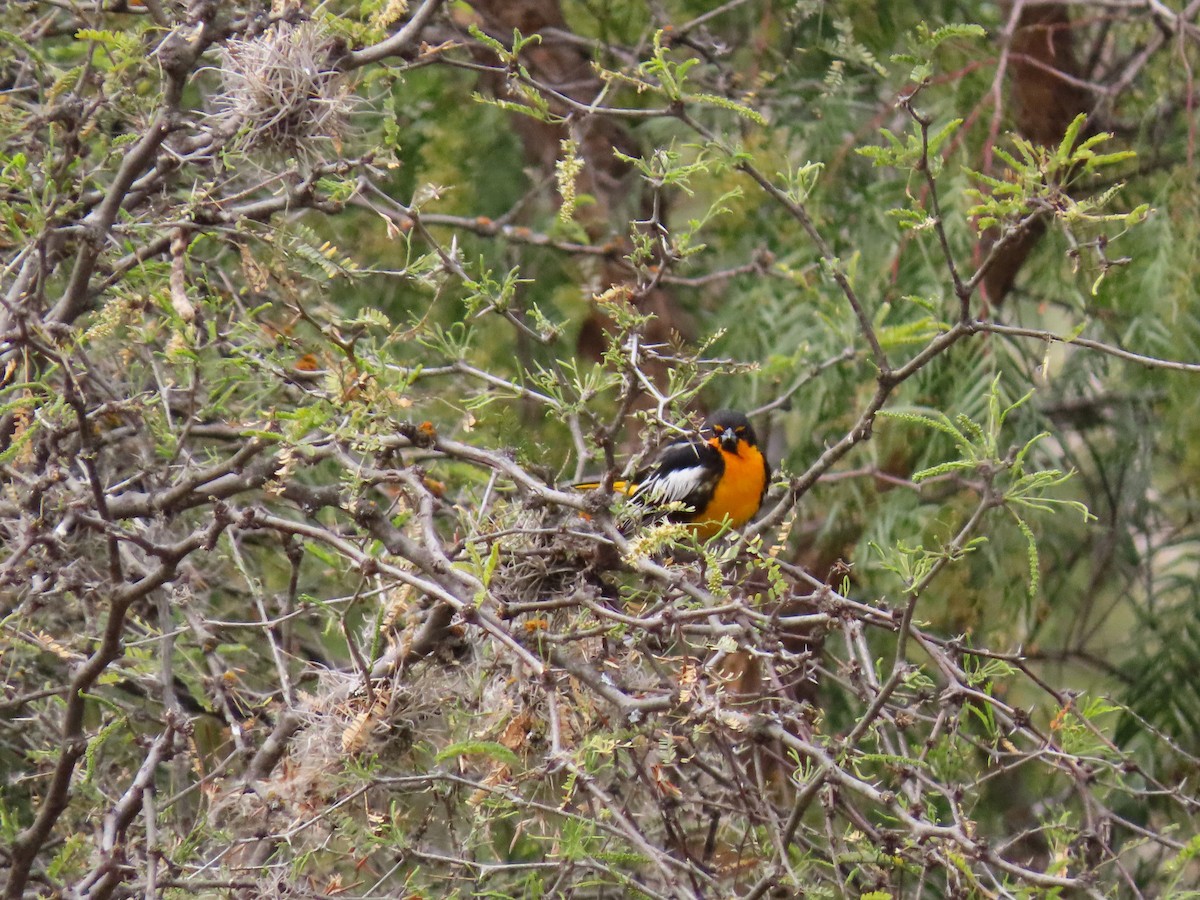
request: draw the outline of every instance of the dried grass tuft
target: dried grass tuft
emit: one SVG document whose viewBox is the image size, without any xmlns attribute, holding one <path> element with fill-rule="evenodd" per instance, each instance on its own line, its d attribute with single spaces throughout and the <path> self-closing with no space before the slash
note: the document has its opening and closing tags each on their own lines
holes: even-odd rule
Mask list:
<svg viewBox="0 0 1200 900">
<path fill-rule="evenodd" d="M 232 40 L 222 49 L 219 72 L 223 89 L 216 99 L 217 108 L 228 129 L 240 135 L 239 141 L 245 149 L 308 157 L 323 143 L 330 143 L 339 151 L 355 101 L 346 76 L 330 65 L 331 38 L 321 24 L 311 21 L 293 25 L 282 21 L 252 39 Z"/>
</svg>

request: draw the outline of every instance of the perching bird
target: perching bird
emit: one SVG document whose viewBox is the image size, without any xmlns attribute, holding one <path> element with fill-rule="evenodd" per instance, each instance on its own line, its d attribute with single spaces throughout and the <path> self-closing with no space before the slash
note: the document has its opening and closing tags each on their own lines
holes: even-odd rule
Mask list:
<svg viewBox="0 0 1200 900">
<path fill-rule="evenodd" d="M 706 540 L 719 532 L 725 524 L 738 529 L 752 519 L 761 507 L 770 478 L 769 465 L 758 447 L 755 431 L 745 415 L 731 410 L 718 410 L 709 417 L 698 436 L 671 443 L 653 466 L 630 481 L 615 481 L 612 490 L 630 495 L 634 501 L 650 509 L 676 504 L 682 505 L 666 514 L 669 520 L 692 524 L 698 539 Z M 601 483 L 594 481 L 575 484 L 579 489 L 597 489 Z"/>
</svg>

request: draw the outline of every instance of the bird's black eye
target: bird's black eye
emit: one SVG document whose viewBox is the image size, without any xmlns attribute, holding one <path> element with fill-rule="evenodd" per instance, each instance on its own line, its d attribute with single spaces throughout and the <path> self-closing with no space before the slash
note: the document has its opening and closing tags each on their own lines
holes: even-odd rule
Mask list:
<svg viewBox="0 0 1200 900">
<path fill-rule="evenodd" d="M 712 427 L 716 434 L 723 434 L 725 430 L 722 426 L 717 425 Z"/>
<path fill-rule="evenodd" d="M 739 426 L 735 428 L 735 432 L 740 435 L 745 433 L 745 426 Z"/>
</svg>

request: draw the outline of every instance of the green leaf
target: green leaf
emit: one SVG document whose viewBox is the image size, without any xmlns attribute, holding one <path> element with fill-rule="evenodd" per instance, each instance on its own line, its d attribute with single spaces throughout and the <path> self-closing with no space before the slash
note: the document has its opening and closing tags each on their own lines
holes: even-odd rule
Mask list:
<svg viewBox="0 0 1200 900">
<path fill-rule="evenodd" d="M 520 758 L 511 750 L 498 742 L 469 740 L 458 742 L 446 747 L 436 755 L 435 761 L 439 763 L 449 759 L 472 755 L 480 755 L 488 757 L 510 766 L 515 767 L 520 765 Z"/>
</svg>

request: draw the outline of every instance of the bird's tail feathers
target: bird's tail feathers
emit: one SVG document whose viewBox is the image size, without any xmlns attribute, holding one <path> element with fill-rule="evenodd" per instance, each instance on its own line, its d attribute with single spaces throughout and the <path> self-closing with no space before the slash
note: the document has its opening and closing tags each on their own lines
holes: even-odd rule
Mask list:
<svg viewBox="0 0 1200 900">
<path fill-rule="evenodd" d="M 628 495 L 634 495 L 639 485 L 630 481 L 618 480 L 613 482 L 612 489 L 615 493 L 620 493 Z M 596 490 L 600 489 L 602 482 L 594 480 L 574 483 L 572 487 L 578 490 Z"/>
</svg>

